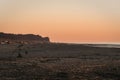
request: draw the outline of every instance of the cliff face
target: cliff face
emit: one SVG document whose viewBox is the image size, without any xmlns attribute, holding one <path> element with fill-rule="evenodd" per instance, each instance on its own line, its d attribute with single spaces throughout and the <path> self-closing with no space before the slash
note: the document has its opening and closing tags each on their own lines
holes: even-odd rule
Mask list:
<svg viewBox="0 0 120 80">
<path fill-rule="evenodd" d="M 6 41 L 15 42 L 19 42 L 23 41 L 23 42 L 36 43 L 34 42 L 39 43 L 46 43 L 50 42 L 48 37 L 43 37 L 38 35 L 30 34 L 11 34 L 0 32 L 0 41 Z"/>
</svg>

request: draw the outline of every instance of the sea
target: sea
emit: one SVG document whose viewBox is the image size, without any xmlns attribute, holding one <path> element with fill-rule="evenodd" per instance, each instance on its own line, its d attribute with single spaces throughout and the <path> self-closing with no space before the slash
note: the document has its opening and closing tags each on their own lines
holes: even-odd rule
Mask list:
<svg viewBox="0 0 120 80">
<path fill-rule="evenodd" d="M 86 44 L 86 45 L 94 47 L 101 47 L 114 48 L 120 48 L 120 43 L 94 43 L 90 44 Z"/>
<path fill-rule="evenodd" d="M 83 43 L 70 43 L 73 44 L 82 44 L 87 46 L 98 47 L 102 47 L 115 48 L 120 48 L 120 43 L 89 43 L 85 42 Z"/>
</svg>

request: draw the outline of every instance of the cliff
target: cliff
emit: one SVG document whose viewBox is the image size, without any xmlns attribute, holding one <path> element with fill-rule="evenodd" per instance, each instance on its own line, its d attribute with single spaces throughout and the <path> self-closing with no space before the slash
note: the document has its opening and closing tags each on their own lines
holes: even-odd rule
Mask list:
<svg viewBox="0 0 120 80">
<path fill-rule="evenodd" d="M 17 42 L 21 42 L 24 41 L 22 42 L 36 43 L 45 43 L 48 42 L 46 43 L 50 42 L 49 37 L 43 37 L 39 35 L 29 34 L 16 34 L 6 33 L 0 32 L 0 42 L 3 41 Z"/>
</svg>

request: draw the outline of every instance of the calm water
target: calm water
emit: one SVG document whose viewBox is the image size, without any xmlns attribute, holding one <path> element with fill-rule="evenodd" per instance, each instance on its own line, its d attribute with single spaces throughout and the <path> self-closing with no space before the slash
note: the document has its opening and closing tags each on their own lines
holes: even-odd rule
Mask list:
<svg viewBox="0 0 120 80">
<path fill-rule="evenodd" d="M 103 44 L 99 45 L 100 44 L 94 46 L 97 47 L 105 47 L 116 48 L 120 48 L 120 45 L 112 44 L 105 44 L 101 45 Z"/>
<path fill-rule="evenodd" d="M 78 43 L 80 42 L 76 42 L 74 43 L 72 42 L 67 44 L 80 44 L 88 46 L 97 47 L 102 47 L 115 48 L 120 48 L 120 43 L 106 43 L 108 42 L 104 43 L 94 43 L 84 42 Z M 63 43 L 62 41 L 61 43 Z"/>
<path fill-rule="evenodd" d="M 102 47 L 115 48 L 120 48 L 120 44 L 87 44 L 87 46 L 98 47 Z"/>
</svg>

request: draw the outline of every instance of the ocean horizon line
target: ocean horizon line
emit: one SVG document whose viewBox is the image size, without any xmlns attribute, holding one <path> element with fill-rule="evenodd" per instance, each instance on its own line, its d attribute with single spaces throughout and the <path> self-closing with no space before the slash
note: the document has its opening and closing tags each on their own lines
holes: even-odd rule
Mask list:
<svg viewBox="0 0 120 80">
<path fill-rule="evenodd" d="M 111 44 L 120 45 L 120 42 L 51 42 L 54 43 L 62 43 L 75 44 Z"/>
</svg>

